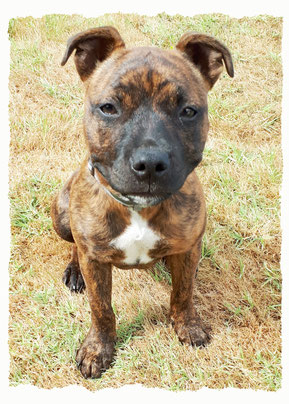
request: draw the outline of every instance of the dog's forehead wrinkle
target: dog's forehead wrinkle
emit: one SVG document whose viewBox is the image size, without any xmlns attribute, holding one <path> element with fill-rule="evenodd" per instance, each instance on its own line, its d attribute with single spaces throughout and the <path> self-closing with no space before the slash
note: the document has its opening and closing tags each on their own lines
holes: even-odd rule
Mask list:
<svg viewBox="0 0 289 404">
<path fill-rule="evenodd" d="M 123 77 L 127 74 L 134 72 L 148 70 L 158 74 L 163 75 L 164 78 L 173 73 L 174 69 L 177 69 L 177 64 L 175 60 L 171 60 L 168 56 L 167 51 L 156 48 L 135 48 L 124 54 L 122 59 L 122 63 L 116 66 L 115 67 L 115 75 L 119 78 Z"/>
<path fill-rule="evenodd" d="M 196 90 L 195 77 L 190 68 L 180 63 L 179 58 L 174 55 L 170 55 L 168 51 L 163 51 L 156 48 L 145 48 L 141 51 L 137 49 L 126 53 L 120 58 L 121 63 L 111 66 L 107 64 L 105 72 L 101 69 L 96 74 L 92 89 L 92 93 L 94 97 L 100 100 L 113 96 L 114 99 L 121 101 L 125 99 L 125 102 L 132 107 L 144 102 L 146 97 L 154 97 L 156 103 L 160 102 L 178 104 L 185 100 L 203 103 L 204 97 Z M 110 79 L 103 80 L 103 74 L 108 72 Z"/>
<path fill-rule="evenodd" d="M 165 50 L 154 47 L 138 47 L 124 50 L 119 54 L 117 58 L 113 57 L 104 62 L 95 72 L 94 78 L 91 82 L 90 91 L 94 98 L 101 99 L 114 93 L 121 100 L 125 97 L 132 97 L 155 96 L 172 99 L 173 93 L 179 100 L 192 98 L 196 102 L 206 102 L 203 92 L 200 93 L 200 75 L 187 62 L 184 57 L 172 50 Z M 132 105 L 133 100 L 131 98 L 128 102 Z"/>
</svg>

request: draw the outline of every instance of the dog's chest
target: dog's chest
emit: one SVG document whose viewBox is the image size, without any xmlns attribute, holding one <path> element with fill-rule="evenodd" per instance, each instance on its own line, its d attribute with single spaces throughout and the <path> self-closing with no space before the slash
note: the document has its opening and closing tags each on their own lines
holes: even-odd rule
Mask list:
<svg viewBox="0 0 289 404">
<path fill-rule="evenodd" d="M 140 216 L 137 212 L 131 210 L 131 216 L 130 223 L 122 234 L 117 237 L 110 242 L 110 245 L 120 250 L 125 254 L 125 258 L 123 263 L 128 265 L 141 264 L 146 264 L 154 260 L 149 255 L 149 251 L 155 247 L 156 243 L 160 240 L 160 236 L 149 227 L 147 221 Z"/>
</svg>

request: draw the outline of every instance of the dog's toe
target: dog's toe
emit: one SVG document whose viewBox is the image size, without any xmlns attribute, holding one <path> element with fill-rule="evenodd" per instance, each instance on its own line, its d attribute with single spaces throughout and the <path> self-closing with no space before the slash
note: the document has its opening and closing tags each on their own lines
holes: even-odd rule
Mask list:
<svg viewBox="0 0 289 404">
<path fill-rule="evenodd" d="M 210 342 L 211 338 L 209 332 L 209 327 L 204 327 L 204 326 L 199 319 L 193 319 L 186 323 L 180 322 L 176 322 L 174 325 L 175 332 L 176 332 L 181 343 L 190 345 L 198 347 L 202 347 L 206 345 Z"/>
<path fill-rule="evenodd" d="M 114 353 L 114 343 L 94 342 L 95 341 L 86 340 L 78 351 L 76 356 L 76 360 L 77 366 L 80 371 L 85 378 L 97 378 L 101 377 L 102 373 L 110 367 L 113 359 Z"/>
<path fill-rule="evenodd" d="M 73 263 L 69 263 L 69 264 L 65 270 L 62 279 L 64 284 L 69 288 L 71 292 L 80 293 L 84 291 L 85 287 L 85 285 L 84 280 L 80 271 L 79 266 L 78 266 Z"/>
</svg>

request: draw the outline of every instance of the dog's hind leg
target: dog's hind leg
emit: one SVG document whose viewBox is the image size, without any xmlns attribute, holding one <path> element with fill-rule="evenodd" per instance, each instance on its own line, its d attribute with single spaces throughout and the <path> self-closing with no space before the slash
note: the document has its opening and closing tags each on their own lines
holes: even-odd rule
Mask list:
<svg viewBox="0 0 289 404">
<path fill-rule="evenodd" d="M 73 245 L 72 248 L 71 256 L 71 260 L 64 272 L 63 277 L 62 279 L 65 285 L 69 288 L 71 292 L 80 293 L 85 289 L 85 285 L 84 280 L 81 273 L 79 265 L 77 249 L 76 245 Z"/>
<path fill-rule="evenodd" d="M 57 194 L 52 203 L 51 208 L 51 214 L 53 226 L 57 234 L 63 239 L 69 242 L 74 242 L 71 230 L 70 223 L 69 207 L 70 193 L 72 183 L 75 177 L 78 172 L 74 172 L 58 194 Z"/>
<path fill-rule="evenodd" d="M 70 225 L 69 208 L 69 203 L 71 186 L 74 179 L 78 172 L 79 171 L 75 171 L 66 183 L 62 189 L 57 195 L 54 200 L 51 207 L 51 215 L 54 229 L 61 238 L 69 242 L 74 243 L 73 235 L 72 234 Z M 77 252 L 77 248 L 73 243 L 72 249 L 72 253 L 71 260 L 64 272 L 63 277 L 63 281 L 68 288 L 73 292 L 80 293 L 85 289 L 85 284 L 82 275 L 80 271 Z"/>
</svg>

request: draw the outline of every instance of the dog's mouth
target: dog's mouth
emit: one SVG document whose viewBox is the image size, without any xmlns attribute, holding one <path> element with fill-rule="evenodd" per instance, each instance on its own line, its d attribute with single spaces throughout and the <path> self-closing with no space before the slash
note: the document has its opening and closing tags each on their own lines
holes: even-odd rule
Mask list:
<svg viewBox="0 0 289 404">
<path fill-rule="evenodd" d="M 109 196 L 125 206 L 140 209 L 147 207 L 154 206 L 160 203 L 171 196 L 171 193 L 158 193 L 149 191 L 149 192 L 130 193 L 126 192 L 126 193 L 122 192 L 114 187 L 111 186 L 112 190 L 111 191 L 101 184 L 98 177 L 97 172 L 91 161 L 89 159 L 88 164 L 88 168 L 91 174 L 103 188 Z M 102 171 L 98 170 L 102 175 Z"/>
</svg>

